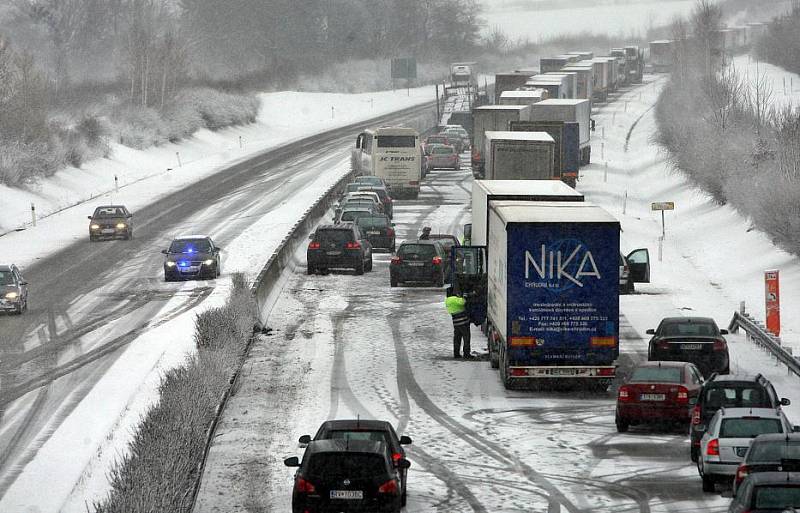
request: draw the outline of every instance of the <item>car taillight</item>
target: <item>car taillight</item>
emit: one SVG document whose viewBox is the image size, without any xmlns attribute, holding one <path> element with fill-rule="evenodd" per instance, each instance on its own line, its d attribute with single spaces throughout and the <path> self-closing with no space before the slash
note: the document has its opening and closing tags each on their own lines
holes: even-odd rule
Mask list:
<svg viewBox="0 0 800 513">
<path fill-rule="evenodd" d="M 393 453 L 392 455 L 392 459 L 395 464 L 401 459 L 403 455 L 400 453 Z"/>
<path fill-rule="evenodd" d="M 701 422 L 701 410 L 699 405 L 696 405 L 693 410 L 692 415 L 691 424 L 694 425 L 699 425 Z"/>
<path fill-rule="evenodd" d="M 688 403 L 688 390 L 684 387 L 678 387 L 677 392 L 677 402 L 680 403 Z"/>
<path fill-rule="evenodd" d="M 394 236 L 395 236 L 395 230 L 392 228 L 388 228 L 387 231 L 387 236 L 391 237 Z"/>
<path fill-rule="evenodd" d="M 346 249 L 360 249 L 361 247 L 360 243 L 357 241 L 353 242 L 347 242 L 345 246 Z"/>
<path fill-rule="evenodd" d="M 737 485 L 742 483 L 741 482 L 749 475 L 749 467 L 746 465 L 741 465 L 737 470 L 735 478 L 736 482 Z"/>
<path fill-rule="evenodd" d="M 719 443 L 718 439 L 712 439 L 708 444 L 706 454 L 709 456 L 719 456 Z"/>
<path fill-rule="evenodd" d="M 435 265 L 439 265 L 443 262 L 442 261 L 441 257 L 436 256 L 432 258 L 432 263 Z"/>
<path fill-rule="evenodd" d="M 320 249 L 320 243 L 318 242 L 312 242 L 308 245 L 308 249 Z"/>
<path fill-rule="evenodd" d="M 725 340 L 723 339 L 719 339 L 714 341 L 713 346 L 713 350 L 716 351 L 723 351 L 727 349 L 727 345 Z"/>
<path fill-rule="evenodd" d="M 618 391 L 618 400 L 621 402 L 626 402 L 632 400 L 632 394 L 630 389 L 626 386 L 621 386 Z"/>
<path fill-rule="evenodd" d="M 659 341 L 657 344 L 657 348 L 661 350 L 667 350 L 671 347 L 670 346 L 669 342 L 665 341 Z"/>
<path fill-rule="evenodd" d="M 391 261 L 391 265 L 398 265 L 402 263 L 402 258 L 398 256 L 394 256 L 396 257 L 392 257 Z"/>
<path fill-rule="evenodd" d="M 388 481 L 383 484 L 378 488 L 378 492 L 384 494 L 388 494 L 397 495 L 399 490 L 396 480 L 393 479 Z"/>
<path fill-rule="evenodd" d="M 315 487 L 310 482 L 306 480 L 301 477 L 297 479 L 295 489 L 296 492 L 301 493 L 315 493 Z"/>
<path fill-rule="evenodd" d="M 597 374 L 599 376 L 604 376 L 608 377 L 616 375 L 615 374 L 615 368 L 599 368 Z"/>
</svg>

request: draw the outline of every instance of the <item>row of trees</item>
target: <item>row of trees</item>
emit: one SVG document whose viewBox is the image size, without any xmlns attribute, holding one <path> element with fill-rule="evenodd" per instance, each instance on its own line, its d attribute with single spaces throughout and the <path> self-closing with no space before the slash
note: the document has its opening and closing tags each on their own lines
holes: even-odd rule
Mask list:
<svg viewBox="0 0 800 513">
<path fill-rule="evenodd" d="M 658 129 L 657 139 L 668 151 L 668 159 L 720 204 L 730 204 L 784 248 L 800 254 L 800 133 L 800 110 L 792 108 L 774 109 L 772 102 L 772 91 L 770 83 L 764 74 L 748 79 L 731 66 L 721 67 L 722 60 L 713 50 L 713 34 L 720 26 L 721 14 L 718 6 L 705 0 L 701 0 L 690 21 L 675 23 L 673 37 L 677 42 L 674 71 L 656 106 Z"/>
<path fill-rule="evenodd" d="M 794 0 L 791 11 L 784 16 L 779 17 L 773 20 L 766 35 L 759 42 L 756 47 L 756 54 L 760 59 L 782 67 L 796 73 L 800 73 L 800 1 Z"/>
</svg>

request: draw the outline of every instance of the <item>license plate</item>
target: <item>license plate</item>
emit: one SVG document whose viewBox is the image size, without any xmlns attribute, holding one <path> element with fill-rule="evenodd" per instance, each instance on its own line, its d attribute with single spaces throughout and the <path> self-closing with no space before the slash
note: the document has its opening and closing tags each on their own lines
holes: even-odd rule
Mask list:
<svg viewBox="0 0 800 513">
<path fill-rule="evenodd" d="M 381 232 L 379 231 L 367 231 L 367 234 L 370 235 L 380 235 Z"/>
<path fill-rule="evenodd" d="M 739 457 L 744 457 L 748 449 L 748 447 L 736 447 L 735 450 L 736 455 Z"/>
<path fill-rule="evenodd" d="M 703 345 L 698 343 L 699 344 L 681 344 L 681 349 L 686 350 L 698 350 L 702 349 Z"/>
<path fill-rule="evenodd" d="M 113 229 L 102 229 L 101 232 L 103 234 L 112 234 L 116 231 Z"/>
<path fill-rule="evenodd" d="M 333 499 L 359 500 L 363 500 L 363 491 L 357 490 L 330 490 L 330 498 Z"/>
<path fill-rule="evenodd" d="M 424 265 L 424 263 L 422 262 L 408 262 L 408 264 L 409 266 L 420 267 Z"/>
<path fill-rule="evenodd" d="M 187 273 L 191 273 L 200 271 L 198 266 L 190 266 L 188 267 L 184 267 L 180 268 L 181 271 Z"/>
<path fill-rule="evenodd" d="M 327 250 L 326 255 L 331 256 L 337 256 L 342 254 L 342 252 L 340 251 L 328 251 Z"/>
<path fill-rule="evenodd" d="M 641 394 L 640 396 L 640 400 L 643 401 L 663 401 L 666 399 L 665 394 Z"/>
<path fill-rule="evenodd" d="M 568 376 L 575 375 L 577 371 L 575 370 L 577 369 L 552 369 L 551 374 L 553 375 Z"/>
</svg>

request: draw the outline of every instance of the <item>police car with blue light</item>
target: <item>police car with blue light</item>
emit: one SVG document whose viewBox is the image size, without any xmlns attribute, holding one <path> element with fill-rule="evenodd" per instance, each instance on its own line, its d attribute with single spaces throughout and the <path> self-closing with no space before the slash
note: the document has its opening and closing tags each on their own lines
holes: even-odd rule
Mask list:
<svg viewBox="0 0 800 513">
<path fill-rule="evenodd" d="M 220 250 L 222 249 L 215 245 L 210 237 L 202 235 L 188 235 L 175 238 L 167 249 L 161 251 L 165 255 L 164 268 L 164 277 L 166 282 L 186 279 L 213 279 L 221 275 Z"/>
</svg>

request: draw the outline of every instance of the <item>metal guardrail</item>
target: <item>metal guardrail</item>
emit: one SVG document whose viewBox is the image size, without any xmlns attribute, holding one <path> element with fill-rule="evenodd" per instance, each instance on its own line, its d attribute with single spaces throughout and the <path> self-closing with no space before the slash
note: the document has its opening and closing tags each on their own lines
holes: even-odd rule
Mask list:
<svg viewBox="0 0 800 513">
<path fill-rule="evenodd" d="M 792 352 L 781 344 L 780 338 L 767 331 L 765 326 L 760 321 L 753 319 L 742 307 L 742 311 L 735 311 L 728 330 L 732 333 L 736 333 L 741 329 L 746 333 L 747 338 L 759 346 L 769 351 L 777 360 L 786 365 L 789 373 L 800 377 L 800 360 L 793 356 Z"/>
</svg>

